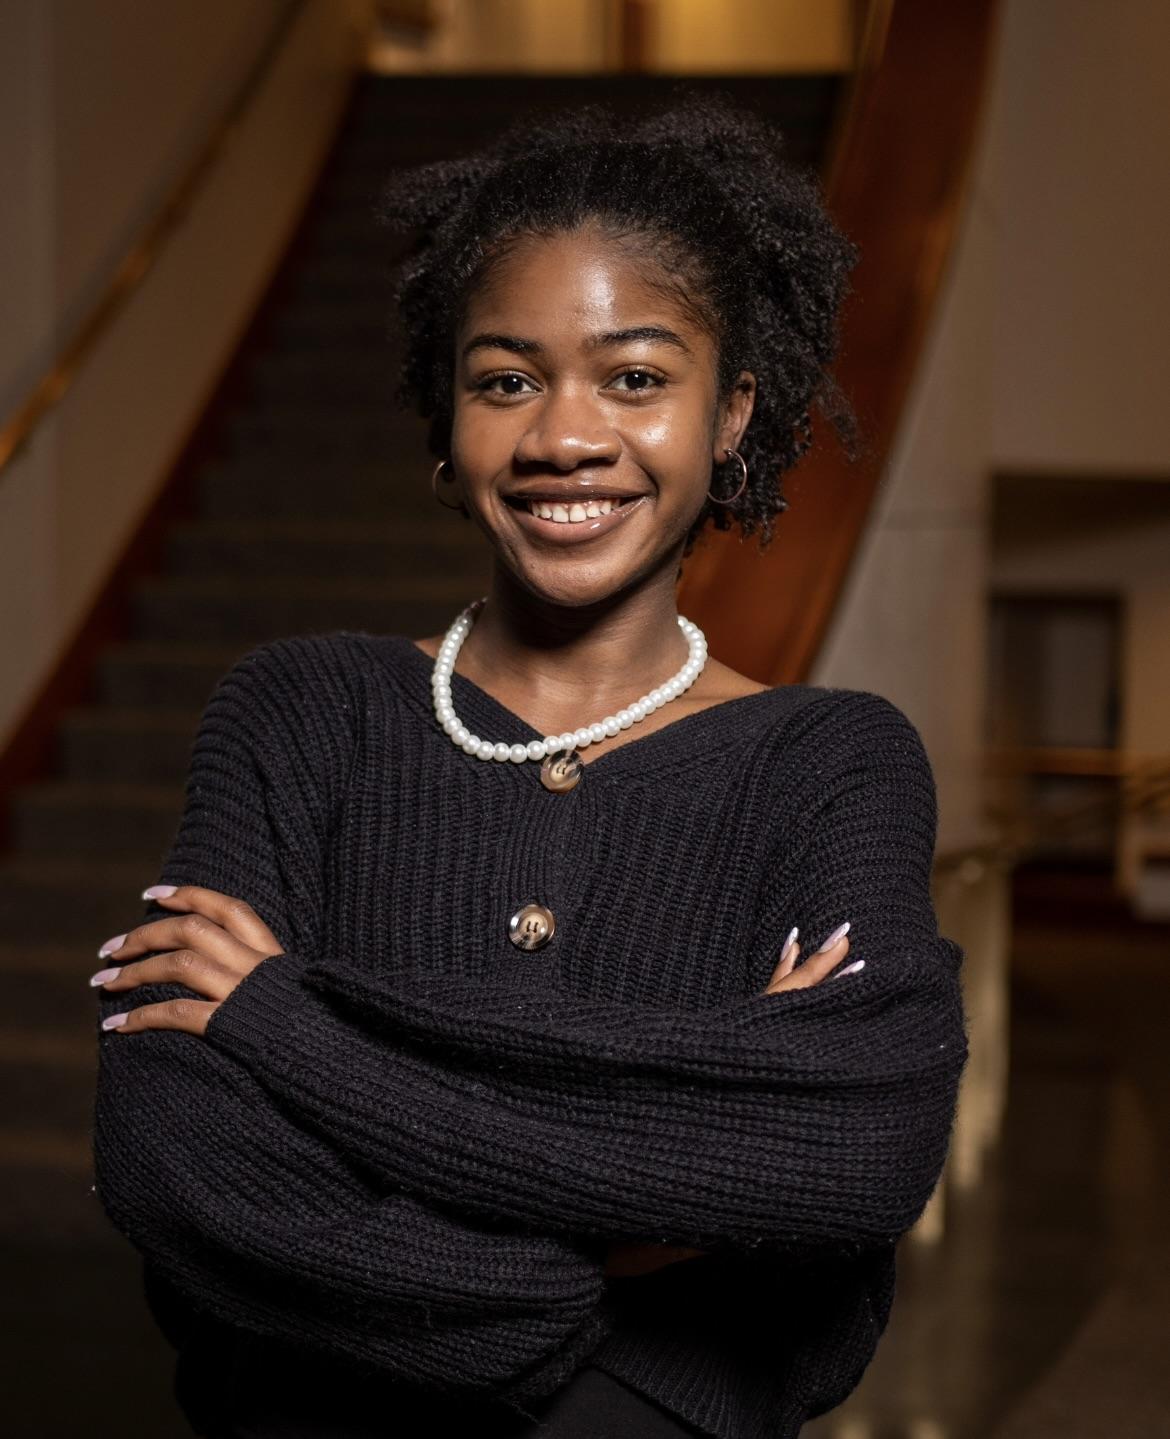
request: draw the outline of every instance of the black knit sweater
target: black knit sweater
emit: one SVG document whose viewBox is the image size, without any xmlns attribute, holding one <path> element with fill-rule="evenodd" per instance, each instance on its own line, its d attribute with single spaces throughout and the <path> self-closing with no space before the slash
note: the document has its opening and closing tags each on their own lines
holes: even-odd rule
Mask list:
<svg viewBox="0 0 1170 1439">
<path fill-rule="evenodd" d="M 155 882 L 201 884 L 247 899 L 279 939 L 283 952 L 260 963 L 213 1013 L 205 1034 L 100 1032 L 93 1138 L 97 1195 L 113 1223 L 144 1256 L 149 1298 L 206 1410 L 217 1372 L 248 1365 L 249 1345 L 396 1391 L 496 1397 L 519 1409 L 560 1387 L 588 1359 L 703 1431 L 727 1439 L 783 1439 L 850 1394 L 870 1362 L 893 1300 L 896 1242 L 917 1220 L 942 1173 L 967 1046 L 958 945 L 939 935 L 929 887 L 936 832 L 935 781 L 917 729 L 893 703 L 871 692 L 790 684 L 683 716 L 590 762 L 571 791 L 547 791 L 537 762 L 485 762 L 456 748 L 432 714 L 431 659 L 406 636 L 340 632 L 270 641 L 251 650 L 221 679 L 202 714 L 179 828 Z M 794 922 L 806 955 L 846 918 L 858 971 L 799 991 L 762 995 Z M 459 718 L 484 739 L 528 742 L 540 734 L 458 672 L 451 685 Z M 676 1242 L 710 1251 L 639 1278 L 606 1280 L 607 1244 L 617 1239 Z M 555 934 L 528 952 L 509 939 L 509 916 L 530 901 L 553 910 Z M 100 994 L 100 1016 L 192 991 L 168 983 Z M 128 900 L 127 926 L 174 911 Z"/>
</svg>

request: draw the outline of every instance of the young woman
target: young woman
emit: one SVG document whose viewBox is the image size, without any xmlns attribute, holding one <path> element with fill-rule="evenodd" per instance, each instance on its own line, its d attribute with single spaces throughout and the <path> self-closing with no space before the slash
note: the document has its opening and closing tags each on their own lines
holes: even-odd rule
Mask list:
<svg viewBox="0 0 1170 1439">
<path fill-rule="evenodd" d="M 787 167 L 767 126 L 717 100 L 692 98 L 632 126 L 596 107 L 518 129 L 481 154 L 398 177 L 385 194 L 385 219 L 416 234 L 398 290 L 407 340 L 403 392 L 430 421 L 436 486 L 479 527 L 492 554 L 491 584 L 440 635 L 307 635 L 258 646 L 234 666 L 209 700 L 194 749 L 185 812 L 144 923 L 100 949 L 102 1026 L 94 1141 L 98 1196 L 144 1257 L 150 1303 L 180 1355 L 176 1389 L 196 1432 L 221 1435 L 412 1435 L 447 1419 L 468 1434 L 790 1436 L 857 1386 L 889 1316 L 896 1240 L 916 1221 L 941 1173 L 966 1048 L 956 945 L 939 936 L 928 890 L 936 821 L 933 777 L 917 731 L 892 703 L 867 692 L 758 684 L 716 660 L 674 600 L 680 565 L 708 523 L 770 538 L 783 476 L 804 451 L 815 406 L 849 435 L 849 414 L 827 373 L 853 248 L 826 216 L 812 179 Z"/>
</svg>

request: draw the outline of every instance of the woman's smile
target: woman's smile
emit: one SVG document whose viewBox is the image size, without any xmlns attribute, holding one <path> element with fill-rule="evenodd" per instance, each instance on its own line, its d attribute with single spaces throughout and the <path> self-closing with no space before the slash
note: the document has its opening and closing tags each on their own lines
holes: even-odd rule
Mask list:
<svg viewBox="0 0 1170 1439">
<path fill-rule="evenodd" d="M 505 505 L 520 530 L 538 542 L 559 545 L 587 543 L 609 535 L 639 510 L 648 510 L 650 495 L 586 497 L 571 499 L 505 496 Z"/>
</svg>

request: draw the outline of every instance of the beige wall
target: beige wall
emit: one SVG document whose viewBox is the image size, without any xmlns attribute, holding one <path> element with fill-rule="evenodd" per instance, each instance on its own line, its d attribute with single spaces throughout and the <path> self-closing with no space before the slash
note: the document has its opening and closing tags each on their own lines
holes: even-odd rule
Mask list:
<svg viewBox="0 0 1170 1439">
<path fill-rule="evenodd" d="M 308 0 L 261 95 L 183 225 L 57 411 L 0 481 L 0 742 L 2 746 L 92 603 L 149 505 L 231 353 L 311 189 L 366 42 L 365 0 Z M 273 0 L 173 0 L 164 7 L 137 0 L 43 6 L 36 0 L 10 0 L 0 13 L 0 105 L 16 123 L 0 132 L 0 160 L 22 157 L 14 233 L 4 242 L 0 313 L 18 324 L 0 326 L 0 377 L 6 411 L 108 278 L 108 271 L 237 86 L 280 8 Z"/>
<path fill-rule="evenodd" d="M 999 257 L 999 319 L 995 352 L 994 461 L 1003 467 L 1166 472 L 1170 469 L 1170 404 L 1166 403 L 1170 309 L 1167 255 L 1170 228 L 1170 109 L 1165 92 L 1170 63 L 1170 5 L 1161 0 L 1009 0 L 1004 11 L 1003 103 L 1010 120 L 1011 143 L 1003 152 L 1000 179 L 1004 221 Z"/>
</svg>

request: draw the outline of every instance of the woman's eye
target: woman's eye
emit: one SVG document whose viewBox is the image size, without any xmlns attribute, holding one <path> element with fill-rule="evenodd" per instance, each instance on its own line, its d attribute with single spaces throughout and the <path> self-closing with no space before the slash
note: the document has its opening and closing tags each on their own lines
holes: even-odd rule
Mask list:
<svg viewBox="0 0 1170 1439">
<path fill-rule="evenodd" d="M 486 376 L 475 384 L 475 390 L 506 397 L 524 393 L 523 389 L 515 388 L 496 388 L 500 386 L 526 385 L 528 382 L 525 377 L 513 372 Z"/>
<path fill-rule="evenodd" d="M 617 381 L 631 377 L 636 377 L 639 382 L 635 385 L 626 387 L 629 391 L 637 393 L 660 387 L 664 382 L 660 377 L 649 371 L 635 368 L 626 371 L 617 377 Z"/>
</svg>

